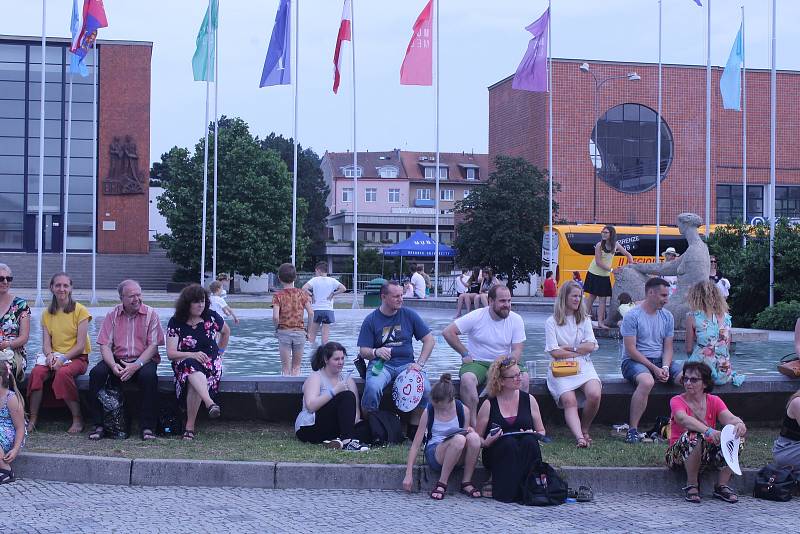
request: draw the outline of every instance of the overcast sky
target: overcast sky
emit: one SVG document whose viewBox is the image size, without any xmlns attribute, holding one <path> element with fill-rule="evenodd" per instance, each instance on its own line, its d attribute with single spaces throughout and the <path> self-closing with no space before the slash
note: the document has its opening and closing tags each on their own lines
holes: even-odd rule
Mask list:
<svg viewBox="0 0 800 534">
<path fill-rule="evenodd" d="M 530 35 L 523 29 L 546 9 L 546 0 L 441 0 L 440 142 L 442 151 L 488 151 L 488 86 L 513 73 L 525 51 Z M 358 150 L 434 149 L 433 92 L 429 87 L 399 86 L 399 70 L 414 22 L 427 0 L 353 0 L 355 13 L 358 137 Z M 203 134 L 205 83 L 192 81 L 191 62 L 196 35 L 207 4 L 206 0 L 104 0 L 110 27 L 100 31 L 100 39 L 153 41 L 151 132 L 151 160 L 156 160 L 173 145 L 192 146 Z M 289 137 L 292 132 L 292 92 L 289 86 L 258 89 L 263 62 L 279 0 L 220 0 L 220 114 L 242 117 L 260 137 L 274 131 Z M 342 0 L 300 0 L 300 91 L 298 140 L 318 152 L 348 150 L 351 146 L 350 46 L 346 43 L 343 80 L 338 96 L 332 93 L 332 55 L 342 9 Z M 657 62 L 657 0 L 553 0 L 552 17 L 553 53 L 555 57 L 650 62 Z M 745 42 L 748 67 L 769 68 L 769 0 L 712 0 L 711 52 L 713 65 L 724 65 L 740 23 L 740 5 L 745 4 L 747 21 Z M 663 0 L 663 59 L 665 63 L 705 64 L 705 8 L 697 7 L 693 0 Z M 778 0 L 778 69 L 800 70 L 800 1 Z M 13 15 L 0 19 L 0 35 L 41 35 L 41 0 L 15 3 Z M 47 0 L 47 35 L 68 38 L 72 0 Z"/>
</svg>

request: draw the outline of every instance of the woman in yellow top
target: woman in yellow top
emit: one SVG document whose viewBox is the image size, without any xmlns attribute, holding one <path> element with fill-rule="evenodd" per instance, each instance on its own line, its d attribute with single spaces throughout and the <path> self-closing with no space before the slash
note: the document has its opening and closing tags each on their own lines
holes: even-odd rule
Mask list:
<svg viewBox="0 0 800 534">
<path fill-rule="evenodd" d="M 86 307 L 72 299 L 72 280 L 67 273 L 59 272 L 52 277 L 49 286 L 53 296 L 50 306 L 42 313 L 41 321 L 43 341 L 42 346 L 45 357 L 45 363 L 38 361 L 31 373 L 28 388 L 30 399 L 30 415 L 29 432 L 35 428 L 46 382 L 52 378 L 52 391 L 56 399 L 63 400 L 70 410 L 73 420 L 68 433 L 79 433 L 83 431 L 84 425 L 81 413 L 75 377 L 85 373 L 88 366 L 88 355 L 91 349 L 88 333 L 88 324 L 92 317 Z"/>
<path fill-rule="evenodd" d="M 584 291 L 588 295 L 586 300 L 587 308 L 587 314 L 591 316 L 593 304 L 596 297 L 600 297 L 597 318 L 599 328 L 609 328 L 605 325 L 606 297 L 611 297 L 612 291 L 610 276 L 613 269 L 613 258 L 617 252 L 625 255 L 630 263 L 635 263 L 632 255 L 617 242 L 615 226 L 607 225 L 601 230 L 601 241 L 595 245 L 595 256 L 588 269 L 584 286 Z"/>
</svg>

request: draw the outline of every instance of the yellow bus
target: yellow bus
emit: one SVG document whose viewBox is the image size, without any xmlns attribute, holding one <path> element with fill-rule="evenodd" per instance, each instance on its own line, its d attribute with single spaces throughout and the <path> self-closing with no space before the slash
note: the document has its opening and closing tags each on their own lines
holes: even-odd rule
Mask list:
<svg viewBox="0 0 800 534">
<path fill-rule="evenodd" d="M 594 255 L 594 246 L 600 239 L 600 233 L 605 224 L 568 224 L 566 225 L 553 225 L 553 248 L 555 275 L 558 285 L 573 278 L 575 271 L 579 274 L 582 281 L 586 279 L 586 273 Z M 632 226 L 615 225 L 618 242 L 640 263 L 655 263 L 656 253 L 655 247 L 656 235 L 656 226 Z M 681 255 L 689 245 L 675 226 L 660 226 L 660 256 L 667 247 L 672 247 Z M 551 236 L 545 226 L 542 243 L 542 278 L 549 269 L 549 240 Z M 626 256 L 616 255 L 612 263 L 615 268 L 628 263 Z M 700 234 L 704 233 L 704 227 L 699 227 Z M 711 226 L 712 231 L 716 225 Z"/>
</svg>

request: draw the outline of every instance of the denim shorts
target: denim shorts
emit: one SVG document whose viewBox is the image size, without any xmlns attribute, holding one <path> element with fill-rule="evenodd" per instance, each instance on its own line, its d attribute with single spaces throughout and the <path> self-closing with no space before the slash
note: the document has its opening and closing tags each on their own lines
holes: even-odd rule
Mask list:
<svg viewBox="0 0 800 534">
<path fill-rule="evenodd" d="M 429 467 L 433 470 L 439 472 L 442 470 L 442 465 L 437 461 L 435 453 L 437 447 L 441 442 L 433 444 L 428 444 L 425 449 L 425 458 Z"/>
<path fill-rule="evenodd" d="M 304 349 L 307 336 L 306 332 L 303 330 L 278 330 L 276 336 L 280 346 L 287 347 L 294 351 Z"/>
<path fill-rule="evenodd" d="M 335 321 L 334 311 L 330 310 L 315 310 L 313 316 L 313 322 L 317 324 L 333 324 Z"/>
<path fill-rule="evenodd" d="M 624 378 L 635 385 L 636 383 L 636 376 L 643 373 L 652 374 L 648 368 L 643 364 L 633 360 L 634 359 L 624 359 L 621 364 L 621 371 Z M 673 361 L 670 366 L 669 373 L 669 380 L 672 381 L 676 375 L 682 371 L 683 364 L 679 362 Z M 649 361 L 658 367 L 662 367 L 662 358 L 650 359 Z"/>
</svg>

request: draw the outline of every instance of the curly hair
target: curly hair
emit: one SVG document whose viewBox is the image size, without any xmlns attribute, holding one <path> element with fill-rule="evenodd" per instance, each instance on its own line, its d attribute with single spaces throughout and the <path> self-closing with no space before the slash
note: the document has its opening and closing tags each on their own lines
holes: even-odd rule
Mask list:
<svg viewBox="0 0 800 534">
<path fill-rule="evenodd" d="M 712 372 L 710 368 L 706 363 L 697 361 L 688 361 L 684 363 L 682 370 L 684 378 L 688 370 L 689 371 L 696 371 L 699 375 L 704 386 L 703 393 L 709 393 L 713 391 L 714 383 L 712 376 Z"/>
<path fill-rule="evenodd" d="M 313 371 L 317 371 L 323 369 L 335 352 L 341 351 L 346 358 L 347 352 L 344 346 L 337 342 L 331 341 L 318 347 L 311 358 L 311 366 Z"/>
<path fill-rule="evenodd" d="M 562 285 L 558 292 L 554 305 L 554 309 L 553 316 L 557 325 L 564 326 L 568 312 L 567 301 L 572 290 L 577 289 L 583 297 L 583 290 L 577 282 L 573 281 L 568 281 Z M 580 325 L 586 317 L 586 312 L 581 301 L 577 310 L 573 313 L 576 325 Z"/>
<path fill-rule="evenodd" d="M 175 304 L 175 311 L 174 316 L 177 321 L 185 323 L 189 319 L 190 313 L 190 307 L 192 303 L 203 301 L 205 302 L 205 306 L 201 316 L 202 320 L 207 320 L 211 317 L 210 300 L 208 291 L 200 285 L 195 283 L 184 288 L 181 292 Z"/>
<path fill-rule="evenodd" d="M 509 356 L 501 355 L 494 360 L 487 371 L 486 389 L 489 397 L 494 399 L 499 394 L 503 386 L 502 382 L 503 378 L 502 372 L 506 370 L 519 365 L 517 361 L 513 357 Z"/>
<path fill-rule="evenodd" d="M 728 306 L 719 289 L 713 281 L 709 280 L 705 280 L 696 284 L 690 288 L 687 294 L 686 302 L 692 310 L 697 310 L 702 311 L 708 316 L 724 316 L 728 311 Z"/>
</svg>

